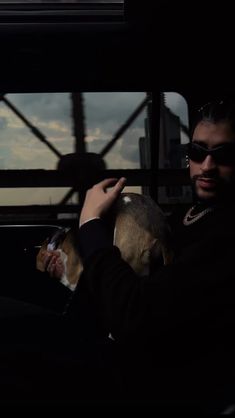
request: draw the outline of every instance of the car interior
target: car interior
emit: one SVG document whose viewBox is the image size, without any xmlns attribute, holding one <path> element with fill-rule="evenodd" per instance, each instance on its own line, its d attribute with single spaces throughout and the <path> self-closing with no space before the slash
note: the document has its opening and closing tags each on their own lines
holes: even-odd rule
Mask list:
<svg viewBox="0 0 235 418">
<path fill-rule="evenodd" d="M 36 256 L 43 242 L 63 227 L 76 227 L 86 191 L 95 183 L 107 177 L 127 177 L 126 190 L 149 195 L 156 201 L 167 215 L 184 210 L 192 202 L 185 157 L 185 145 L 190 141 L 190 129 L 194 114 L 200 106 L 216 97 L 234 93 L 233 18 L 230 7 L 222 4 L 206 4 L 202 0 L 189 2 L 118 0 L 100 1 L 86 0 L 0 0 L 1 77 L 0 83 L 0 250 L 2 255 L 1 296 L 16 298 L 27 303 L 34 302 L 40 306 L 43 289 L 36 299 L 29 277 L 36 265 Z M 41 306 L 48 307 L 48 299 L 53 297 L 49 290 L 45 303 L 41 301 Z M 77 362 L 72 358 L 70 368 Z"/>
</svg>

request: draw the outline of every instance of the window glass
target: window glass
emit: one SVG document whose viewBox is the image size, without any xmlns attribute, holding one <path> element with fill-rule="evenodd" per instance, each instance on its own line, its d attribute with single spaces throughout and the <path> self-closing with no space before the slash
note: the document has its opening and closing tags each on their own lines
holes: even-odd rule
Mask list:
<svg viewBox="0 0 235 418">
<path fill-rule="evenodd" d="M 186 159 L 183 145 L 189 141 L 189 132 L 188 109 L 187 103 L 183 96 L 175 92 L 166 92 L 161 94 L 161 106 L 160 129 L 159 161 L 159 169 L 181 169 L 186 168 Z M 158 191 L 159 203 L 186 203 L 191 201 L 191 190 L 190 186 L 178 184 L 180 185 L 173 185 L 161 186 Z"/>
<path fill-rule="evenodd" d="M 100 153 L 131 116 L 137 107 L 146 97 L 145 93 L 124 93 L 88 93 L 85 95 L 86 101 L 87 133 L 86 142 L 88 151 Z M 144 109 L 139 115 L 121 135 L 114 145 L 104 157 L 107 168 L 118 169 L 123 169 L 140 168 L 140 161 L 139 140 L 145 133 L 145 127 L 146 112 Z"/>
<path fill-rule="evenodd" d="M 56 170 L 61 155 L 85 151 L 103 155 L 107 169 L 136 169 L 149 167 L 149 133 L 147 111 L 146 105 L 141 105 L 146 102 L 147 96 L 145 92 L 118 92 L 74 93 L 67 92 L 63 93 L 40 93 L 10 94 L 2 95 L 0 102 L 0 170 L 42 169 L 49 170 Z M 188 109 L 186 101 L 180 94 L 173 92 L 161 93 L 159 152 L 159 169 L 184 169 L 186 166 L 185 155 L 181 147 L 189 140 L 188 129 Z M 63 187 L 53 188 L 0 188 L 0 205 L 8 205 L 55 204 L 61 202 L 70 189 Z M 189 186 L 167 184 L 158 188 L 158 199 L 160 204 L 188 202 L 191 198 L 191 191 Z M 73 193 L 66 202 L 72 204 L 77 202 L 77 194 Z M 148 189 L 135 186 L 129 190 L 140 192 Z M 133 116 L 138 108 L 142 108 L 134 118 Z"/>
<path fill-rule="evenodd" d="M 107 168 L 120 169 L 140 168 L 139 138 L 145 135 L 146 110 L 144 107 L 131 123 L 127 123 L 135 111 L 146 98 L 146 94 L 142 92 L 114 92 L 110 93 L 46 93 L 8 94 L 1 96 L 0 105 L 0 170 L 41 169 L 52 170 L 56 169 L 61 155 L 73 153 L 82 146 L 88 152 L 101 153 L 114 137 L 118 139 L 103 157 Z M 1 188 L 0 193 L 0 205 L 49 204 L 58 203 L 62 200 L 64 195 L 69 189 L 65 188 L 57 188 L 13 189 Z M 68 203 L 73 203 L 76 196 L 72 196 Z M 80 133 L 80 138 L 75 133 L 75 126 Z"/>
<path fill-rule="evenodd" d="M 49 149 L 47 145 L 41 141 L 33 131 L 33 127 L 60 153 L 65 154 L 73 151 L 74 145 L 74 141 L 71 123 L 71 105 L 69 93 L 50 93 L 48 94 L 39 93 L 35 94 L 13 94 L 5 95 L 0 102 L 0 130 L 1 134 L 0 149 L 0 169 L 54 169 L 58 160 L 57 154 Z"/>
</svg>

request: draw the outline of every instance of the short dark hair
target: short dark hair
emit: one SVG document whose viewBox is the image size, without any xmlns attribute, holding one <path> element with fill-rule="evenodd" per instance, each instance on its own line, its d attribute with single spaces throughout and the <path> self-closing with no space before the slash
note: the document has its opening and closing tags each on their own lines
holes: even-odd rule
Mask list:
<svg viewBox="0 0 235 418">
<path fill-rule="evenodd" d="M 229 124 L 234 133 L 235 133 L 235 96 L 231 96 L 209 102 L 200 107 L 196 112 L 191 132 L 193 132 L 197 124 L 202 121 L 207 121 L 213 123 L 225 122 Z"/>
</svg>

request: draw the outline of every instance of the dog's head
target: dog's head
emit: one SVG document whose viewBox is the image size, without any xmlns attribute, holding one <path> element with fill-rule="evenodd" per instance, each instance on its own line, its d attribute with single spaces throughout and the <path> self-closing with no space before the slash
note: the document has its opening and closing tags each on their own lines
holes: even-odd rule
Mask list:
<svg viewBox="0 0 235 418">
<path fill-rule="evenodd" d="M 172 262 L 174 256 L 171 243 L 171 231 L 166 216 L 155 202 L 148 196 L 135 193 L 122 193 L 116 203 L 114 209 L 115 226 L 114 233 L 114 244 L 120 249 L 123 259 L 128 262 L 137 274 L 142 275 L 148 274 L 152 264 L 168 264 Z"/>
</svg>

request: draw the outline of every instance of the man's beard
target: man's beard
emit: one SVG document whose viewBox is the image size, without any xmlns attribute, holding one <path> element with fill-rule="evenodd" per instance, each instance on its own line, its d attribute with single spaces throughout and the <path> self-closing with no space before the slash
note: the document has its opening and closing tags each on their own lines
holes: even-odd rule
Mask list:
<svg viewBox="0 0 235 418">
<path fill-rule="evenodd" d="M 193 201 L 199 203 L 207 205 L 216 204 L 222 203 L 230 201 L 235 201 L 235 178 L 227 180 L 216 177 L 217 178 L 210 176 L 206 175 L 200 176 L 201 175 L 196 175 L 191 178 L 192 193 Z M 215 180 L 216 184 L 216 191 L 213 197 L 206 196 L 198 196 L 196 189 L 196 179 L 197 181 L 201 177 Z"/>
</svg>

